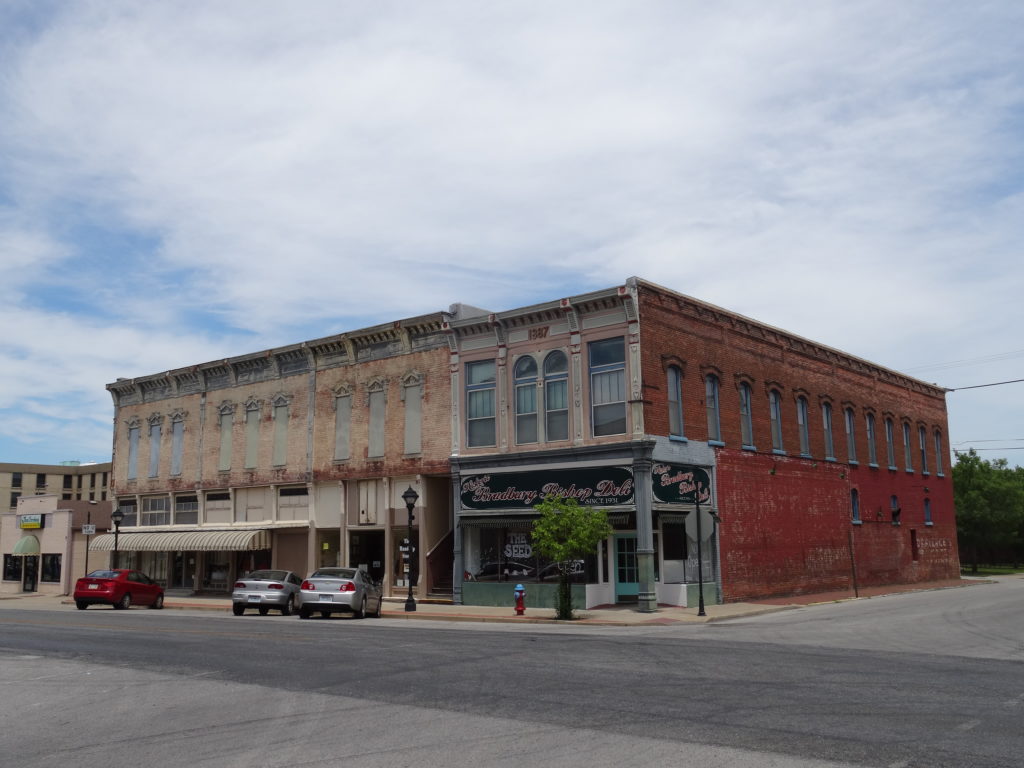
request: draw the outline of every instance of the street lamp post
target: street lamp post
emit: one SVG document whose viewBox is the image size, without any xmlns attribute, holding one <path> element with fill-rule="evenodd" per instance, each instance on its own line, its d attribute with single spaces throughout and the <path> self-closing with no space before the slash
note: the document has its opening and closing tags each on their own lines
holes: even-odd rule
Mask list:
<svg viewBox="0 0 1024 768">
<path fill-rule="evenodd" d="M 696 529 L 697 541 L 698 571 L 698 592 L 699 598 L 698 611 L 697 615 L 702 617 L 706 616 L 704 599 L 702 565 L 702 527 L 699 495 L 701 489 L 698 487 L 695 497 Z"/>
<path fill-rule="evenodd" d="M 413 509 L 419 497 L 415 490 L 410 485 L 402 495 L 402 497 L 406 504 L 408 513 L 407 554 L 409 568 L 407 576 L 408 584 L 408 596 L 405 605 L 405 612 L 416 612 L 416 604 L 414 599 L 412 590 L 413 562 L 412 527 L 413 523 Z"/>
<path fill-rule="evenodd" d="M 114 545 L 113 552 L 113 567 L 117 569 L 118 561 L 118 543 L 119 529 L 124 517 L 124 513 L 117 506 L 110 517 L 115 527 Z"/>
<path fill-rule="evenodd" d="M 91 522 L 91 513 L 92 507 L 96 505 L 97 501 L 89 500 L 87 508 L 87 520 L 86 525 L 88 531 L 85 536 L 86 541 L 85 556 L 85 568 L 84 575 L 88 575 L 89 571 L 88 567 L 89 549 L 90 538 L 92 529 Z"/>
</svg>

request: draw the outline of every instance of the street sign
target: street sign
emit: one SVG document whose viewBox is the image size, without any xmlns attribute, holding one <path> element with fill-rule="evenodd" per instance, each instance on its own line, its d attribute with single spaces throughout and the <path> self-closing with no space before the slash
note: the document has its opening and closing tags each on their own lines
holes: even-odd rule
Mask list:
<svg viewBox="0 0 1024 768">
<path fill-rule="evenodd" d="M 95 524 L 83 524 L 82 529 L 82 533 L 87 536 L 95 535 L 96 531 L 96 527 Z"/>
</svg>

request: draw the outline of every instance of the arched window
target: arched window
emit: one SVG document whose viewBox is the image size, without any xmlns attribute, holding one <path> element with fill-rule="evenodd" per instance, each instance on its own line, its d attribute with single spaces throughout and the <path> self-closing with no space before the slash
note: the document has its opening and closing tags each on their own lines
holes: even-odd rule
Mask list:
<svg viewBox="0 0 1024 768">
<path fill-rule="evenodd" d="M 844 411 L 844 417 L 846 433 L 848 458 L 849 463 L 857 463 L 855 429 L 855 415 L 852 408 L 846 408 Z"/>
<path fill-rule="evenodd" d="M 800 443 L 800 452 L 802 456 L 810 456 L 809 437 L 809 416 L 808 403 L 805 397 L 802 396 L 797 399 L 797 415 Z"/>
<path fill-rule="evenodd" d="M 669 435 L 675 437 L 684 437 L 684 424 L 681 398 L 682 374 L 680 367 L 672 365 L 667 368 L 667 400 L 669 415 Z"/>
<path fill-rule="evenodd" d="M 877 467 L 877 459 L 875 427 L 875 415 L 869 412 L 866 416 L 866 423 L 868 447 L 868 457 L 870 466 Z"/>
<path fill-rule="evenodd" d="M 545 399 L 545 439 L 549 441 L 568 440 L 568 393 L 567 389 L 568 375 L 567 357 L 563 352 L 555 350 L 549 353 L 543 363 Z"/>
<path fill-rule="evenodd" d="M 861 523 L 861 518 L 859 504 L 859 493 L 857 489 L 851 489 L 850 493 L 851 497 L 851 517 L 853 523 Z"/>
<path fill-rule="evenodd" d="M 783 445 L 781 403 L 781 397 L 778 391 L 772 389 L 769 393 L 770 416 L 771 436 L 773 451 L 781 452 L 784 450 Z"/>
<path fill-rule="evenodd" d="M 904 455 L 905 461 L 905 468 L 907 472 L 913 472 L 911 440 L 911 429 L 909 423 L 904 422 L 903 426 Z"/>
<path fill-rule="evenodd" d="M 889 469 L 896 470 L 895 459 L 894 436 L 894 425 L 892 419 L 886 417 L 885 424 L 887 463 Z"/>
<path fill-rule="evenodd" d="M 823 433 L 824 437 L 825 457 L 827 459 L 835 460 L 832 421 L 832 407 L 830 403 L 826 402 L 822 404 Z"/>
<path fill-rule="evenodd" d="M 933 525 L 931 503 L 929 498 L 924 498 L 924 519 L 925 525 Z"/>
<path fill-rule="evenodd" d="M 515 405 L 516 423 L 516 444 L 536 443 L 538 439 L 537 408 L 537 364 L 532 356 L 523 356 L 516 361 L 514 368 Z"/>
<path fill-rule="evenodd" d="M 922 474 L 929 474 L 926 449 L 926 430 L 924 426 L 920 426 L 918 430 L 919 446 L 921 466 Z"/>
<path fill-rule="evenodd" d="M 752 395 L 750 386 L 745 382 L 740 384 L 739 392 L 740 398 L 741 434 L 742 443 L 744 447 L 754 447 L 752 420 Z"/>
<path fill-rule="evenodd" d="M 705 398 L 707 417 L 708 439 L 710 441 L 721 442 L 720 416 L 719 405 L 719 381 L 716 375 L 710 374 L 705 377 Z"/>
<path fill-rule="evenodd" d="M 944 472 L 944 465 L 942 457 L 943 453 L 942 442 L 942 435 L 940 431 L 936 429 L 934 433 L 935 456 L 936 472 L 937 476 L 943 476 Z"/>
<path fill-rule="evenodd" d="M 893 525 L 900 525 L 901 509 L 897 495 L 891 495 L 890 502 L 891 520 Z"/>
</svg>

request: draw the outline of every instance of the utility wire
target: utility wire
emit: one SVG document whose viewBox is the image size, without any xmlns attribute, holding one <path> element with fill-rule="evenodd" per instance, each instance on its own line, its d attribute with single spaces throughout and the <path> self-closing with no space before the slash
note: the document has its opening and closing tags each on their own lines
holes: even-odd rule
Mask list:
<svg viewBox="0 0 1024 768">
<path fill-rule="evenodd" d="M 1024 379 L 1018 379 L 1016 380 L 1012 380 L 987 384 L 969 386 L 954 388 L 947 388 L 947 391 L 958 391 L 962 390 L 998 386 L 1008 384 L 1024 382 Z"/>
</svg>

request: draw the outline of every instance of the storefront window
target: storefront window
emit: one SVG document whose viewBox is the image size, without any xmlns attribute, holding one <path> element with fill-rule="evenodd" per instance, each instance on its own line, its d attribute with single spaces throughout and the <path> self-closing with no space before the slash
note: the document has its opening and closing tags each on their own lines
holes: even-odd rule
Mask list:
<svg viewBox="0 0 1024 768">
<path fill-rule="evenodd" d="M 42 554 L 42 567 L 40 577 L 40 582 L 59 582 L 61 574 L 61 554 Z"/>
<path fill-rule="evenodd" d="M 8 581 L 21 581 L 22 577 L 22 558 L 8 554 L 4 554 L 4 561 L 3 580 Z"/>
<path fill-rule="evenodd" d="M 486 528 L 468 527 L 467 532 L 468 545 L 465 551 L 465 579 L 486 582 L 512 582 L 557 583 L 559 576 L 558 564 L 540 556 L 533 546 L 531 531 L 517 528 Z M 596 553 L 587 558 L 569 563 L 570 581 L 574 583 L 597 582 Z"/>
</svg>

